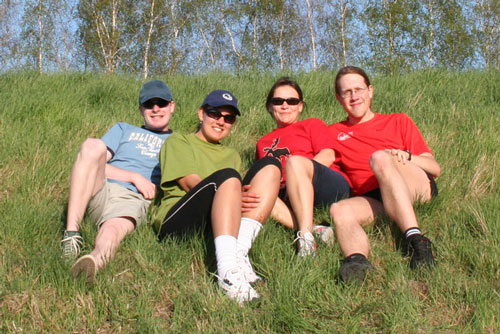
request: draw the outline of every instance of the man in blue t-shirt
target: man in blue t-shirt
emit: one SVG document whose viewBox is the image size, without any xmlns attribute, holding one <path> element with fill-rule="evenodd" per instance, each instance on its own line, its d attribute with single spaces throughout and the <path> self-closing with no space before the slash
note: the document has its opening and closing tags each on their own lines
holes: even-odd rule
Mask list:
<svg viewBox="0 0 500 334">
<path fill-rule="evenodd" d="M 169 122 L 175 107 L 172 94 L 168 86 L 163 81 L 155 80 L 143 85 L 139 98 L 139 109 L 144 119 L 144 124 L 141 128 L 124 123 L 117 123 L 100 139 L 88 138 L 82 145 L 75 162 L 72 171 L 66 225 L 66 230 L 62 239 L 63 255 L 66 259 L 74 259 L 78 256 L 83 240 L 78 228 L 86 212 L 96 222 L 98 229 L 94 251 L 79 258 L 72 267 L 73 276 L 84 274 L 90 284 L 94 281 L 96 274 L 113 256 L 118 246 L 125 236 L 136 228 L 145 217 L 151 200 L 153 199 L 160 180 L 160 169 L 158 154 L 165 139 L 170 135 Z"/>
</svg>

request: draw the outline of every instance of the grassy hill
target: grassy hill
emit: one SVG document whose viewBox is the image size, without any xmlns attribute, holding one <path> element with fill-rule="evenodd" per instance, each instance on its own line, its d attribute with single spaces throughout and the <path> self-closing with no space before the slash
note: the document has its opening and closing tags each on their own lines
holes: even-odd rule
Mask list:
<svg viewBox="0 0 500 334">
<path fill-rule="evenodd" d="M 500 204 L 498 171 L 500 167 L 500 71 L 451 73 L 438 71 L 423 71 L 399 77 L 374 77 L 374 111 L 384 113 L 405 112 L 416 122 L 441 165 L 443 173 L 437 180 L 441 195 L 416 211 L 422 230 L 435 242 L 438 266 L 433 272 L 419 274 L 410 270 L 398 243 L 400 235 L 388 219 L 379 219 L 369 231 L 372 248 L 371 260 L 376 268 L 362 286 L 340 284 L 336 278 L 342 257 L 337 244 L 332 247 L 321 246 L 315 259 L 301 260 L 295 256 L 294 233 L 269 220 L 252 249 L 251 256 L 256 269 L 267 281 L 257 289 L 262 296 L 260 304 L 241 308 L 223 296 L 214 282 L 213 242 L 200 235 L 188 240 L 157 243 L 150 227 L 144 224 L 122 244 L 115 259 L 98 274 L 97 284 L 88 287 L 82 279 L 72 279 L 67 265 L 60 258 L 60 241 L 63 229 L 71 167 L 80 145 L 86 137 L 101 137 L 114 122 L 123 121 L 140 125 L 142 120 L 137 107 L 141 82 L 132 77 L 89 74 L 57 74 L 41 76 L 30 73 L 6 73 L 0 77 L 0 333 L 387 333 L 500 333 Z M 238 77 L 221 73 L 195 77 L 185 76 L 163 77 L 173 91 L 177 106 L 171 126 L 177 132 L 193 132 L 197 124 L 196 110 L 211 89 L 230 89 L 240 101 L 242 115 L 225 144 L 237 148 L 247 166 L 252 162 L 256 140 L 272 129 L 274 124 L 264 107 L 265 97 L 276 77 L 270 74 L 249 74 Z M 335 72 L 319 72 L 293 76 L 304 89 L 306 108 L 303 118 L 319 117 L 329 124 L 346 118 L 332 91 Z M 82 227 L 85 243 L 83 253 L 91 250 L 96 232 L 93 222 L 85 220 Z M 318 212 L 319 218 L 327 218 L 326 212 Z"/>
</svg>

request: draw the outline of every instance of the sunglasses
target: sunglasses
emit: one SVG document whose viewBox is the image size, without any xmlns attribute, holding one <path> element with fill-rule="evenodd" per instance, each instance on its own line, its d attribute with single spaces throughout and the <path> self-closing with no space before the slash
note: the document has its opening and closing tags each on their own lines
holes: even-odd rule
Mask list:
<svg viewBox="0 0 500 334">
<path fill-rule="evenodd" d="M 302 101 L 298 98 L 289 98 L 285 99 L 281 98 L 273 98 L 272 97 L 271 102 L 273 105 L 281 105 L 285 102 L 289 105 L 297 105 Z"/>
<path fill-rule="evenodd" d="M 220 112 L 216 110 L 212 109 L 207 109 L 209 110 L 205 110 L 206 115 L 211 118 L 217 120 L 221 118 L 222 117 L 224 118 L 224 122 L 229 124 L 233 124 L 236 120 L 236 115 L 234 114 L 230 114 L 224 115 Z"/>
<path fill-rule="evenodd" d="M 143 107 L 147 109 L 153 109 L 156 104 L 159 108 L 163 108 L 169 105 L 170 101 L 168 101 L 161 99 L 154 98 L 146 101 L 143 103 L 142 104 Z"/>
</svg>

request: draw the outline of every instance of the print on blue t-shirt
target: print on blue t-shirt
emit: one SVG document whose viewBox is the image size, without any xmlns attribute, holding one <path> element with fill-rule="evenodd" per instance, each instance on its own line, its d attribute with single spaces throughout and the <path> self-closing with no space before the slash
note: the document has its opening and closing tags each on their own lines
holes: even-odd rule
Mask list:
<svg viewBox="0 0 500 334">
<path fill-rule="evenodd" d="M 138 173 L 155 184 L 159 186 L 161 173 L 158 155 L 165 139 L 173 132 L 169 131 L 161 133 L 134 126 L 122 122 L 114 125 L 102 138 L 104 142 L 113 155 L 108 163 L 118 168 Z M 133 184 L 112 179 L 108 179 L 109 182 L 116 182 L 131 190 L 138 192 L 137 188 Z"/>
</svg>

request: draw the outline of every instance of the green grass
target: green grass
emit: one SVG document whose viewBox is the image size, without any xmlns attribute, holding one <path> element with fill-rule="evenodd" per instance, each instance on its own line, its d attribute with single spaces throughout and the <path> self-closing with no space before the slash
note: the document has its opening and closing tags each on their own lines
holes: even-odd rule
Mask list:
<svg viewBox="0 0 500 334">
<path fill-rule="evenodd" d="M 500 71 L 454 73 L 426 71 L 398 77 L 378 77 L 373 79 L 375 90 L 374 110 L 382 113 L 405 112 L 416 122 L 444 170 L 438 181 L 440 194 L 433 202 L 416 208 L 419 224 L 436 245 L 438 267 L 431 273 L 417 273 L 410 270 L 399 246 L 400 234 L 387 219 L 379 219 L 369 231 L 372 248 L 371 260 L 376 268 L 362 286 L 340 284 L 337 279 L 341 256 L 337 243 L 331 248 L 322 245 L 316 258 L 304 261 L 295 257 L 294 234 L 270 220 L 257 239 L 250 255 L 256 268 L 267 281 L 257 288 L 262 297 L 261 303 L 242 308 L 223 296 L 210 273 L 215 269 L 212 240 L 200 235 L 185 241 L 157 243 L 150 227 L 145 223 L 122 244 L 114 260 L 98 274 L 97 284 L 89 287 L 80 279 L 72 279 L 67 265 L 60 258 L 60 245 L 67 201 L 70 170 L 80 145 L 87 136 L 100 137 L 117 120 L 141 125 L 142 120 L 137 108 L 138 91 L 143 83 L 132 77 L 85 74 L 57 74 L 41 76 L 31 73 L 8 73 L 0 76 L 0 267 L 0 333 L 407 333 L 500 333 L 500 201 L 498 179 L 500 163 Z M 198 122 L 195 112 L 205 95 L 212 89 L 229 89 L 238 97 L 243 114 L 225 143 L 238 149 L 247 167 L 253 161 L 255 140 L 272 129 L 274 124 L 264 108 L 265 97 L 276 76 L 269 74 L 246 74 L 240 77 L 220 73 L 194 77 L 184 76 L 162 77 L 172 89 L 178 106 L 170 127 L 180 132 L 193 132 Z M 303 117 L 319 117 L 329 124 L 346 117 L 332 94 L 333 72 L 318 72 L 293 76 L 303 87 L 307 107 Z M 85 241 L 84 252 L 91 250 L 96 232 L 93 222 L 85 220 L 81 227 Z"/>
</svg>

